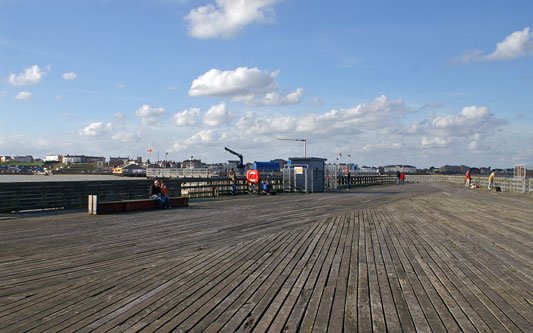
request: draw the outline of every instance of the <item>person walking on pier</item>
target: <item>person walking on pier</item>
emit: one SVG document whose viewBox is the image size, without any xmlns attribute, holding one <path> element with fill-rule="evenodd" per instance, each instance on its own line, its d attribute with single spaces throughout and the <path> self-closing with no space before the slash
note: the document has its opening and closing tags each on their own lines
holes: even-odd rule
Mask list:
<svg viewBox="0 0 533 333">
<path fill-rule="evenodd" d="M 471 170 L 469 168 L 465 175 L 465 187 L 469 188 L 471 184 L 471 178 L 470 174 Z"/>
<path fill-rule="evenodd" d="M 400 183 L 401 174 L 399 170 L 398 170 L 396 174 L 396 182 L 398 186 Z"/>
<path fill-rule="evenodd" d="M 347 171 L 346 178 L 347 190 L 350 190 L 350 185 L 351 175 L 348 169 Z"/>
<path fill-rule="evenodd" d="M 492 190 L 492 189 L 494 186 L 495 171 L 493 170 L 489 177 L 488 182 L 488 190 Z"/>
<path fill-rule="evenodd" d="M 402 172 L 400 175 L 400 181 L 401 185 L 404 185 L 405 179 L 405 174 Z"/>
<path fill-rule="evenodd" d="M 236 176 L 235 172 L 233 168 L 232 167 L 228 173 L 228 176 L 232 185 L 232 195 L 234 196 L 236 193 Z"/>
</svg>

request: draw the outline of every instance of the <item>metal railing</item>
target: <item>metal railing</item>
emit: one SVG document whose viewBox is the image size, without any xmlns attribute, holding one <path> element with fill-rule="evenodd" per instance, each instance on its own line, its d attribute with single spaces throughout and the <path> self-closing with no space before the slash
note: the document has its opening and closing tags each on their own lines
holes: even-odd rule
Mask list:
<svg viewBox="0 0 533 333">
<path fill-rule="evenodd" d="M 227 195 L 231 195 L 232 191 L 232 181 L 227 177 L 213 177 L 209 178 L 185 178 L 181 179 L 181 195 L 190 198 L 200 198 L 222 196 Z M 250 194 L 259 192 L 259 184 L 249 184 L 244 177 L 238 177 L 236 183 L 236 194 Z M 266 177 L 264 178 L 268 183 L 271 192 L 283 192 L 283 179 L 278 176 L 276 177 Z"/>
<path fill-rule="evenodd" d="M 533 189 L 533 178 L 522 178 L 500 177 L 496 177 L 494 181 L 494 188 L 499 188 L 502 192 L 532 193 Z M 465 184 L 465 177 L 462 175 L 458 176 L 440 175 L 406 175 L 406 181 L 411 183 L 432 182 L 444 182 L 456 184 Z M 479 186 L 481 188 L 488 188 L 488 176 L 472 176 L 471 184 Z"/>
<path fill-rule="evenodd" d="M 369 176 L 371 175 L 364 176 L 362 175 L 350 176 L 350 186 L 352 187 L 363 186 L 376 185 L 391 184 L 395 184 L 396 181 L 394 176 L 382 175 L 384 176 L 375 175 Z M 340 174 L 337 178 L 337 188 L 347 188 L 347 178 L 345 174 Z"/>
<path fill-rule="evenodd" d="M 165 178 L 169 179 L 174 178 L 208 178 L 221 176 L 220 171 L 213 171 L 204 168 L 200 169 L 173 168 L 172 168 L 148 168 L 146 171 L 146 178 Z"/>
</svg>

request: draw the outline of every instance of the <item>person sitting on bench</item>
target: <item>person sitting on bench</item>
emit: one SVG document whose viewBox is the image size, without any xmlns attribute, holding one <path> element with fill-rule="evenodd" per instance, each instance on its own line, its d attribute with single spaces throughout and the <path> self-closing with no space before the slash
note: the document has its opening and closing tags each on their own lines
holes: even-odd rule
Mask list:
<svg viewBox="0 0 533 333">
<path fill-rule="evenodd" d="M 269 183 L 268 185 L 267 181 L 263 180 L 261 183 L 261 194 L 268 195 L 270 195 Z"/>
<path fill-rule="evenodd" d="M 151 199 L 158 200 L 159 209 L 164 207 L 164 203 L 161 190 L 160 185 L 158 180 L 155 180 L 153 184 L 151 186 L 149 192 L 149 196 Z"/>
<path fill-rule="evenodd" d="M 170 205 L 170 200 L 168 194 L 168 189 L 165 184 L 163 180 L 161 180 L 160 185 L 161 192 L 161 196 L 165 206 L 165 208 L 172 208 Z"/>
</svg>

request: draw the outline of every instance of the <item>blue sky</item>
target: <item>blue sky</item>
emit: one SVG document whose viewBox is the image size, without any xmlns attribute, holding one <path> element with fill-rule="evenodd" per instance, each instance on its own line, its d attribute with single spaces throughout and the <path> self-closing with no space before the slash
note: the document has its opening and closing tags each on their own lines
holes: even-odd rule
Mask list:
<svg viewBox="0 0 533 333">
<path fill-rule="evenodd" d="M 30 154 L 42 157 L 48 154 L 116 155 L 147 158 L 147 148 L 169 157 L 180 161 L 194 156 L 210 163 L 234 158 L 223 150 L 224 145 L 243 153 L 247 162 L 302 155 L 304 146 L 276 138 L 307 138 L 309 155 L 327 158 L 332 163 L 339 154 L 361 165 L 410 164 L 422 167 L 456 164 L 502 167 L 533 162 L 533 1 L 334 1 L 265 0 L 217 1 L 157 0 L 133 1 L 32 1 L 0 0 L 0 155 Z"/>
</svg>

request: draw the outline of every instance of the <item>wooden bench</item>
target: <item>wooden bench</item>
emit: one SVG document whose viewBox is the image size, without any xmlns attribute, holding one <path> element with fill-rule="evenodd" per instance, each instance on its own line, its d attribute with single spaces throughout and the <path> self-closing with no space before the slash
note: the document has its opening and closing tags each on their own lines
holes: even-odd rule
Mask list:
<svg viewBox="0 0 533 333">
<path fill-rule="evenodd" d="M 99 202 L 96 195 L 89 195 L 88 213 L 92 215 L 96 215 L 116 213 L 122 212 L 143 210 L 158 209 L 159 205 L 158 200 L 150 199 L 143 199 L 127 200 L 107 202 Z M 189 205 L 189 199 L 185 197 L 172 197 L 170 200 L 170 206 L 175 207 L 183 207 Z"/>
</svg>

